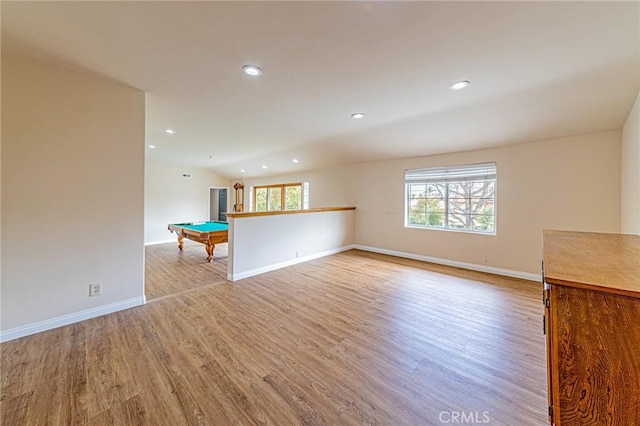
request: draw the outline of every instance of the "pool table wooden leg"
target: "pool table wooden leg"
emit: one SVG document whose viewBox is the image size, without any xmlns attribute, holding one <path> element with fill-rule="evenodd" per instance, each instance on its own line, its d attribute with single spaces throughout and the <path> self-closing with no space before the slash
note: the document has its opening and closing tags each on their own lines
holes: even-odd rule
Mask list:
<svg viewBox="0 0 640 426">
<path fill-rule="evenodd" d="M 180 250 L 183 250 L 183 240 L 184 238 L 182 234 L 178 234 L 178 246 Z"/>
<path fill-rule="evenodd" d="M 215 248 L 215 244 L 214 244 L 209 241 L 206 244 L 206 250 L 208 255 L 207 260 L 208 262 L 212 262 L 214 249 Z"/>
</svg>

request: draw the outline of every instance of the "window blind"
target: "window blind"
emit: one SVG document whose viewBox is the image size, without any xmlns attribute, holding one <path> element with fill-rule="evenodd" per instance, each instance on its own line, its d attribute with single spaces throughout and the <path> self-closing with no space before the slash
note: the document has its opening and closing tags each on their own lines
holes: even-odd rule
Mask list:
<svg viewBox="0 0 640 426">
<path fill-rule="evenodd" d="M 411 169 L 405 171 L 405 181 L 407 184 L 416 183 L 453 182 L 476 180 L 496 179 L 496 163 L 482 163 L 480 164 L 463 165 L 446 167 L 439 167 L 420 169 Z"/>
</svg>

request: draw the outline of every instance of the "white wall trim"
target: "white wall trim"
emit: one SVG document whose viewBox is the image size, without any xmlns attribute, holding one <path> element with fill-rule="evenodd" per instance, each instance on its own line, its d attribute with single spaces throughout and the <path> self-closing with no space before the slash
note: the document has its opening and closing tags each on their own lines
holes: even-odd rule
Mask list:
<svg viewBox="0 0 640 426">
<path fill-rule="evenodd" d="M 253 276 L 261 274 L 286 267 L 305 262 L 315 259 L 335 254 L 355 248 L 354 245 L 347 245 L 341 247 L 324 251 L 301 257 L 273 264 L 236 274 L 228 273 L 226 278 L 230 281 L 236 281 Z"/>
<path fill-rule="evenodd" d="M 228 281 L 236 281 L 253 276 L 312 260 L 318 258 L 327 256 L 352 249 L 356 249 L 410 259 L 466 269 L 471 270 L 505 276 L 523 279 L 536 282 L 541 282 L 541 275 L 537 274 L 495 267 L 452 260 L 398 251 L 367 246 L 356 244 L 351 244 L 335 249 L 329 250 L 306 256 L 251 270 L 238 274 L 227 274 Z"/>
<path fill-rule="evenodd" d="M 0 342 L 4 342 L 41 332 L 93 318 L 145 304 L 146 300 L 145 296 L 142 296 L 106 305 L 101 306 L 74 313 L 63 315 L 58 317 L 40 321 L 22 326 L 17 327 L 0 332 Z"/>
<path fill-rule="evenodd" d="M 465 269 L 518 278 L 532 281 L 541 282 L 541 274 L 537 274 L 494 267 L 486 265 L 482 265 L 458 261 L 434 257 L 405 252 L 403 252 L 356 244 L 351 248 L 372 252 L 410 259 L 422 261 Z"/>
<path fill-rule="evenodd" d="M 144 246 L 158 245 L 160 244 L 173 243 L 177 243 L 177 238 L 171 238 L 173 239 L 157 241 L 150 242 L 146 242 L 145 241 Z"/>
</svg>

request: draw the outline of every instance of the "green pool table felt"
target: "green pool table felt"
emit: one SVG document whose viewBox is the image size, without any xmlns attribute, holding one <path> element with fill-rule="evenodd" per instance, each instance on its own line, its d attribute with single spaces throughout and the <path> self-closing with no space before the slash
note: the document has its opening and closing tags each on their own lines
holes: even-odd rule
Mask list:
<svg viewBox="0 0 640 426">
<path fill-rule="evenodd" d="M 189 229 L 201 232 L 212 232 L 228 230 L 228 223 L 222 222 L 203 222 L 205 223 L 193 224 L 189 223 L 177 224 L 174 225 L 187 229 Z"/>
</svg>

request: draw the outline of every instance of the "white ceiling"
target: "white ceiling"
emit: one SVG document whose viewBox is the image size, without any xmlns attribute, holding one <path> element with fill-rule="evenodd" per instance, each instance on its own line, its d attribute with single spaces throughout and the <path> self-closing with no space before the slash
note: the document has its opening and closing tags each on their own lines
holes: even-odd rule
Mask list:
<svg viewBox="0 0 640 426">
<path fill-rule="evenodd" d="M 2 48 L 106 76 L 147 92 L 147 144 L 157 145 L 157 150 L 147 149 L 147 162 L 209 168 L 229 178 L 249 177 L 327 167 L 336 164 L 453 152 L 621 128 L 640 87 L 640 2 L 140 2 L 2 2 Z M 258 79 L 244 75 L 240 68 L 247 63 L 260 66 L 265 73 Z M 449 91 L 450 83 L 463 79 L 471 81 L 469 89 Z M 366 118 L 354 121 L 349 114 L 358 111 L 366 112 Z M 165 134 L 167 128 L 175 129 L 175 135 Z"/>
</svg>

